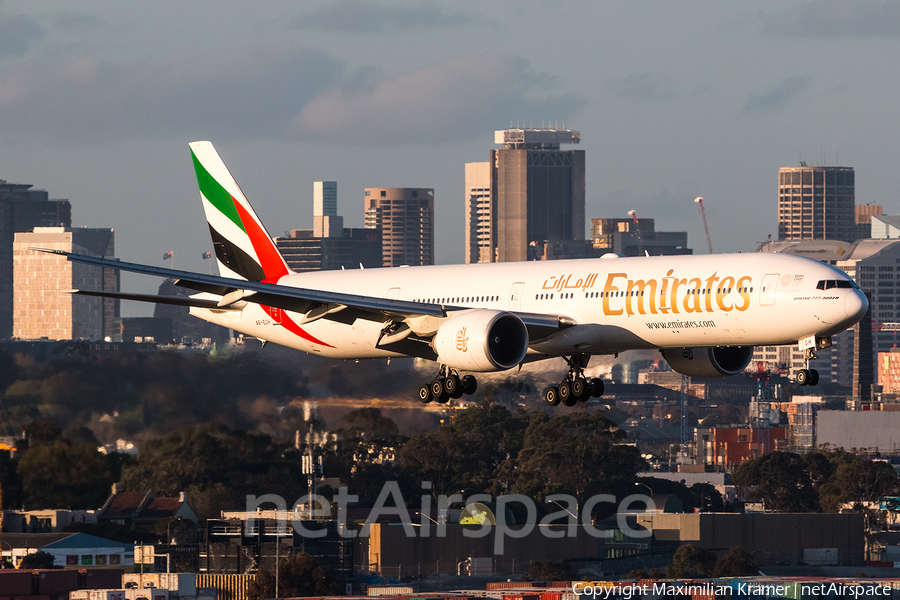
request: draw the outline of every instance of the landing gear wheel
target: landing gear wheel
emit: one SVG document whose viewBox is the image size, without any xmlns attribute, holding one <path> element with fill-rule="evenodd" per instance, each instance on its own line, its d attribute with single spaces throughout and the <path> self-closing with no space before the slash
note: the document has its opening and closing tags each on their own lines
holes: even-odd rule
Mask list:
<svg viewBox="0 0 900 600">
<path fill-rule="evenodd" d="M 809 370 L 805 369 L 799 369 L 795 375 L 795 378 L 798 385 L 803 386 L 809 385 L 811 374 Z"/>
<path fill-rule="evenodd" d="M 567 380 L 558 385 L 558 391 L 560 400 L 568 406 L 568 401 L 572 396 L 571 387 Z"/>
<path fill-rule="evenodd" d="M 603 380 L 598 378 L 590 379 L 590 395 L 593 397 L 598 398 L 603 395 L 605 386 Z"/>
<path fill-rule="evenodd" d="M 443 384 L 444 390 L 447 396 L 455 399 L 461 397 L 463 393 L 462 385 L 459 377 L 454 374 L 450 374 L 445 377 Z"/>
<path fill-rule="evenodd" d="M 812 386 L 816 386 L 819 381 L 819 374 L 817 370 L 813 369 L 809 371 L 810 376 L 809 377 L 809 381 L 807 385 Z"/>
<path fill-rule="evenodd" d="M 571 388 L 572 396 L 578 401 L 585 401 L 589 396 L 589 387 L 586 380 L 580 377 L 576 377 L 571 383 Z"/>
<path fill-rule="evenodd" d="M 446 403 L 450 397 L 445 393 L 444 386 L 444 380 L 440 378 L 436 378 L 436 379 L 432 381 L 430 385 L 430 389 L 433 399 L 439 403 Z"/>
<path fill-rule="evenodd" d="M 467 395 L 471 395 L 476 391 L 477 387 L 477 381 L 475 377 L 471 375 L 465 375 L 461 380 L 463 393 Z"/>
<path fill-rule="evenodd" d="M 432 398 L 431 385 L 426 383 L 419 388 L 419 401 L 425 404 L 432 402 Z"/>
<path fill-rule="evenodd" d="M 551 386 L 546 388 L 543 392 L 543 397 L 546 403 L 550 406 L 557 406 L 560 402 L 560 398 L 558 388 Z"/>
</svg>

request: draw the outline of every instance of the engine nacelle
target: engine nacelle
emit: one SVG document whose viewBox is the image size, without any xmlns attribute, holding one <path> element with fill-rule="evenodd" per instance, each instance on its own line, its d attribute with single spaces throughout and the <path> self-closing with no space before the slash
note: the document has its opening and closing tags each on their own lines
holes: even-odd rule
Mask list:
<svg viewBox="0 0 900 600">
<path fill-rule="evenodd" d="M 729 347 L 709 347 L 674 349 L 666 349 L 659 351 L 674 371 L 691 377 L 712 378 L 719 378 L 737 374 L 743 371 L 750 362 L 754 351 L 754 346 L 733 346 Z"/>
<path fill-rule="evenodd" d="M 529 342 L 528 334 L 524 324 L 516 315 L 504 311 L 481 309 L 473 309 L 448 318 L 440 327 L 433 339 L 432 346 L 438 356 L 438 361 L 452 368 L 467 371 L 482 372 L 499 371 L 509 369 L 521 363 L 525 356 Z"/>
</svg>

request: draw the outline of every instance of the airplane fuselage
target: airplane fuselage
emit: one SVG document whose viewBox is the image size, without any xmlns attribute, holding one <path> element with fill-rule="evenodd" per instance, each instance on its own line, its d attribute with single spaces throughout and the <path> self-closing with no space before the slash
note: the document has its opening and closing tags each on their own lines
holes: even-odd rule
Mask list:
<svg viewBox="0 0 900 600">
<path fill-rule="evenodd" d="M 864 294 L 854 284 L 824 285 L 819 282 L 850 281 L 841 270 L 811 259 L 784 254 L 750 253 L 725 255 L 612 258 L 308 272 L 285 275 L 277 283 L 282 285 L 444 305 L 449 315 L 474 308 L 562 316 L 572 325 L 541 339 L 531 341 L 528 352 L 533 355 L 608 354 L 634 349 L 775 345 L 793 344 L 811 336 L 829 337 L 858 321 L 867 306 Z M 349 324 L 325 318 L 303 324 L 303 315 L 249 304 L 241 311 L 215 311 L 192 307 L 193 315 L 249 335 L 308 352 L 339 358 L 368 358 L 398 355 L 377 345 L 384 324 L 359 318 Z"/>
</svg>

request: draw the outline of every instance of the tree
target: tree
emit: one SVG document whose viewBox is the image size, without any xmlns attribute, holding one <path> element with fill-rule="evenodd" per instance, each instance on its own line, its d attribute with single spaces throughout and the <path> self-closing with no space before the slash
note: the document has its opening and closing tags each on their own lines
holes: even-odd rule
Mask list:
<svg viewBox="0 0 900 600">
<path fill-rule="evenodd" d="M 626 434 L 601 412 L 589 413 L 578 412 L 550 417 L 542 412 L 532 413 L 525 435 L 522 449 L 512 469 L 513 492 L 526 494 L 539 499 L 551 493 L 567 493 L 576 497 L 580 504 L 597 493 L 616 493 L 620 495 L 633 493 L 633 484 L 637 471 L 646 465 L 636 448 L 620 444 Z"/>
<path fill-rule="evenodd" d="M 757 575 L 759 572 L 758 567 L 748 552 L 739 546 L 734 546 L 716 562 L 713 575 L 716 577 L 736 577 L 750 575 Z"/>
<path fill-rule="evenodd" d="M 114 459 L 100 453 L 92 446 L 72 446 L 60 440 L 50 445 L 44 445 L 30 448 L 22 454 L 17 467 L 17 473 L 22 482 L 25 506 L 29 509 L 98 509 L 108 497 L 112 483 L 118 479 L 112 467 Z"/>
<path fill-rule="evenodd" d="M 570 564 L 562 560 L 555 561 L 551 560 L 533 560 L 529 562 L 528 573 L 528 577 L 535 580 L 544 581 L 563 581 L 571 579 L 573 575 L 572 568 Z"/>
<path fill-rule="evenodd" d="M 744 493 L 749 500 L 762 500 L 767 510 L 779 512 L 815 512 L 819 510 L 818 496 L 808 473 L 804 459 L 793 453 L 774 451 L 744 462 L 736 470 L 733 477 L 738 489 Z"/>
<path fill-rule="evenodd" d="M 279 597 L 298 596 L 328 596 L 340 593 L 340 584 L 331 569 L 321 564 L 319 560 L 305 552 L 301 552 L 281 559 L 278 564 L 278 593 Z M 248 599 L 253 600 L 262 600 L 275 597 L 275 574 L 261 566 L 257 573 L 256 580 L 248 586 Z"/>
<path fill-rule="evenodd" d="M 38 551 L 27 555 L 21 561 L 19 568 L 24 570 L 39 569 L 48 569 L 63 568 L 55 565 L 55 559 L 52 554 L 42 551 Z"/>
<path fill-rule="evenodd" d="M 686 544 L 677 549 L 673 557 L 673 564 L 666 567 L 666 578 L 676 579 L 691 578 L 703 578 L 712 577 L 716 564 L 716 556 L 711 550 L 697 547 L 692 544 Z"/>
<path fill-rule="evenodd" d="M 234 506 L 243 504 L 247 495 L 278 494 L 290 504 L 306 492 L 306 478 L 302 473 L 302 466 L 299 454 L 288 445 L 274 443 L 269 436 L 252 434 L 229 429 L 220 425 L 211 424 L 177 430 L 163 438 L 149 441 L 143 445 L 137 464 L 123 468 L 122 483 L 128 491 L 152 491 L 158 495 L 175 495 L 190 488 L 196 493 L 215 488 L 225 496 L 220 499 Z"/>
<path fill-rule="evenodd" d="M 838 512 L 846 504 L 850 504 L 853 511 L 858 512 L 868 509 L 883 496 L 896 491 L 900 480 L 891 466 L 886 462 L 863 460 L 854 458 L 852 462 L 845 462 L 840 464 L 826 483 L 821 486 L 820 493 L 823 510 L 830 512 Z"/>
</svg>

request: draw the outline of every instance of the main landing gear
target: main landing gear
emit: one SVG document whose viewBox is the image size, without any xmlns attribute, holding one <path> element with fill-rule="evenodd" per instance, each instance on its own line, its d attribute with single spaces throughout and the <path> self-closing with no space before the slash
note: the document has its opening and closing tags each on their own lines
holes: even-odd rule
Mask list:
<svg viewBox="0 0 900 600">
<path fill-rule="evenodd" d="M 586 379 L 582 370 L 587 366 L 589 355 L 577 354 L 565 359 L 569 365 L 569 370 L 564 379 L 559 385 L 547 387 L 543 392 L 543 398 L 548 405 L 555 406 L 561 402 L 568 406 L 574 406 L 579 402 L 585 402 L 591 397 L 602 397 L 604 390 L 604 383 L 600 378 Z"/>
<path fill-rule="evenodd" d="M 426 383 L 419 388 L 418 396 L 421 403 L 428 403 L 434 400 L 440 403 L 447 403 L 451 398 L 457 399 L 466 394 L 471 394 L 475 392 L 477 387 L 477 382 L 474 376 L 468 375 L 460 377 L 455 369 L 442 365 L 438 376 L 430 383 Z"/>
<path fill-rule="evenodd" d="M 809 361 L 818 358 L 813 348 L 806 348 L 804 351 L 804 356 L 806 364 L 806 368 L 798 370 L 795 374 L 796 383 L 801 386 L 816 386 L 819 381 L 819 374 L 817 370 L 809 368 Z"/>
</svg>

